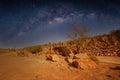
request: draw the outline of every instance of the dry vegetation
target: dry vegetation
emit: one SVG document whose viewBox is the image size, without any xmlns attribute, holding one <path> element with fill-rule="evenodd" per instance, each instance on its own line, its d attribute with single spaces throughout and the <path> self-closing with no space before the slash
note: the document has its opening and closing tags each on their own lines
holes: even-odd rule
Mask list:
<svg viewBox="0 0 120 80">
<path fill-rule="evenodd" d="M 32 52 L 30 53 L 35 54 L 41 51 L 42 51 L 42 49 L 41 45 L 36 45 L 38 46 L 34 46 L 23 48 L 29 52 Z"/>
</svg>

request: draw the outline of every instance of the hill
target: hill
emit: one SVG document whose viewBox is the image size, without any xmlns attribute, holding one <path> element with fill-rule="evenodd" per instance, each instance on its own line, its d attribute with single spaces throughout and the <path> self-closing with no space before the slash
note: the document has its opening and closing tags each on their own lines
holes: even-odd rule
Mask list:
<svg viewBox="0 0 120 80">
<path fill-rule="evenodd" d="M 83 54 L 86 53 L 90 55 L 101 56 L 119 56 L 120 58 L 120 29 L 116 30 L 111 31 L 109 34 L 107 34 L 99 35 L 91 37 L 87 37 L 79 39 L 75 39 L 66 41 L 65 42 L 51 43 L 42 45 L 38 45 L 29 47 L 22 48 L 32 53 L 40 53 L 38 52 L 47 53 L 51 53 L 51 51 L 55 51 L 54 49 L 57 47 L 63 47 L 61 46 L 69 48 L 74 54 L 83 53 Z"/>
</svg>

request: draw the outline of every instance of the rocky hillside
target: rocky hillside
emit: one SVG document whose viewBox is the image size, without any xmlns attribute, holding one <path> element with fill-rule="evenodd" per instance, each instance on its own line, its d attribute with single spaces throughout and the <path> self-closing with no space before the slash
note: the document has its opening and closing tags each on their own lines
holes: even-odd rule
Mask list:
<svg viewBox="0 0 120 80">
<path fill-rule="evenodd" d="M 41 45 L 40 45 L 29 47 L 23 48 L 30 52 L 34 54 L 38 53 L 42 54 L 40 53 L 59 53 L 63 55 L 68 55 L 70 51 L 72 51 L 75 54 L 83 53 L 83 54 L 85 53 L 90 55 L 103 56 L 119 56 L 120 58 L 120 29 L 116 30 L 114 30 L 109 33 L 110 34 L 99 35 L 91 37 L 86 37 L 78 39 L 71 40 L 64 42 L 52 43 Z M 71 50 L 69 51 L 67 50 Z"/>
<path fill-rule="evenodd" d="M 80 53 L 85 53 L 94 55 L 99 56 L 119 56 L 120 58 L 120 30 L 115 30 L 113 31 L 112 31 L 108 34 L 100 35 L 92 37 L 89 37 L 82 39 L 70 41 L 68 41 L 68 44 L 69 46 L 75 54 Z"/>
</svg>

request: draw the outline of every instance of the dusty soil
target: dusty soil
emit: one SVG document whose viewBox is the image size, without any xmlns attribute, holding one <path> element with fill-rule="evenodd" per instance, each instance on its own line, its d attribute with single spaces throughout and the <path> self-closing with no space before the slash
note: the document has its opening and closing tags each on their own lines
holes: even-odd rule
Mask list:
<svg viewBox="0 0 120 80">
<path fill-rule="evenodd" d="M 8 54 L 0 55 L 0 80 L 120 80 L 120 64 L 118 63 L 114 64 L 109 62 L 110 63 L 105 62 L 104 64 L 101 59 L 102 58 L 98 58 L 102 61 L 98 64 L 97 69 L 91 70 L 83 70 L 77 69 L 73 67 L 68 65 L 66 61 L 65 61 L 63 57 L 60 57 L 60 61 L 58 62 L 53 62 L 46 60 L 45 56 L 44 54 L 39 56 L 26 57 L 12 56 L 8 55 L 11 53 Z M 117 57 L 117 61 L 120 61 L 120 58 L 118 58 Z M 112 57 L 112 59 L 116 59 L 116 58 Z M 107 59 L 106 57 L 106 59 L 104 58 L 106 61 Z"/>
</svg>

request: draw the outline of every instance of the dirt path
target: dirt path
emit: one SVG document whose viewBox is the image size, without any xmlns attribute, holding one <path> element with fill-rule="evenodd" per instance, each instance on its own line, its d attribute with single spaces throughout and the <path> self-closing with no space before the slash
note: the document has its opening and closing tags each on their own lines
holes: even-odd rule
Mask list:
<svg viewBox="0 0 120 80">
<path fill-rule="evenodd" d="M 47 61 L 42 57 L 16 57 L 6 56 L 6 54 L 1 56 L 0 57 L 0 80 L 68 80 L 69 78 L 69 76 L 75 75 L 71 73 L 71 71 L 67 68 L 68 66 L 61 62 L 53 62 Z M 73 80 L 74 80 L 75 77 L 72 77 L 74 78 L 70 78 Z"/>
<path fill-rule="evenodd" d="M 116 64 L 120 64 L 120 57 L 110 57 L 104 56 L 100 56 L 98 57 L 97 57 L 100 62 L 111 63 Z"/>
<path fill-rule="evenodd" d="M 119 80 L 120 78 L 120 71 L 119 69 L 120 65 L 112 64 L 101 63 L 99 64 L 97 69 L 93 70 L 82 70 L 71 67 L 65 62 L 64 58 L 61 57 L 59 62 L 54 62 L 48 61 L 45 59 L 45 55 L 30 57 L 16 57 L 10 56 L 6 54 L 0 56 L 0 80 Z M 117 70 L 114 70 L 115 69 Z"/>
</svg>

